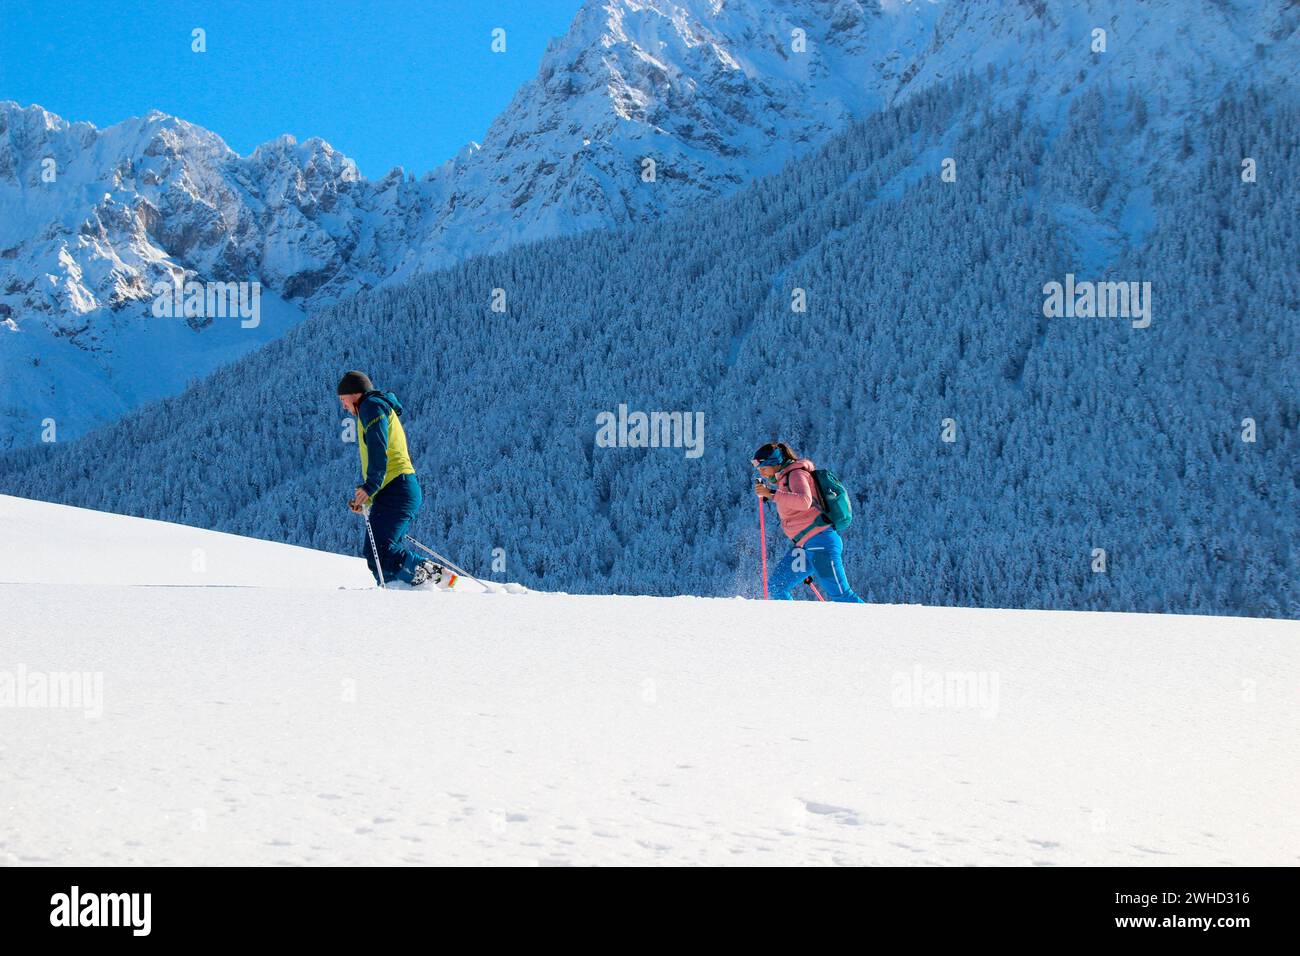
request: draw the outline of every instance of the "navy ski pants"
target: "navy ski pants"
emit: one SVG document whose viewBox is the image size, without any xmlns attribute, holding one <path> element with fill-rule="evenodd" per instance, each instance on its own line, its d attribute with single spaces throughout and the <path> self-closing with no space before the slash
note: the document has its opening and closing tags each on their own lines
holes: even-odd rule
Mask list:
<svg viewBox="0 0 1300 956">
<path fill-rule="evenodd" d="M 396 476 L 375 495 L 371 502 L 369 518 L 385 581 L 399 580 L 410 583 L 415 568 L 423 558 L 404 546 L 404 537 L 422 504 L 422 491 L 415 475 L 407 473 Z M 369 539 L 364 530 L 363 552 L 372 575 L 375 575 L 374 559 Z"/>
</svg>

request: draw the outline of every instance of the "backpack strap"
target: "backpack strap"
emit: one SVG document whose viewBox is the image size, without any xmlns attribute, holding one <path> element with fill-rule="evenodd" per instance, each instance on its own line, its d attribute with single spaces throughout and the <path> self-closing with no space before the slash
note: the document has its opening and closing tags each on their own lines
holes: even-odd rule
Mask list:
<svg viewBox="0 0 1300 956">
<path fill-rule="evenodd" d="M 800 532 L 792 539 L 792 543 L 797 546 L 816 528 L 823 525 L 831 524 L 824 514 L 819 514 L 817 518 L 808 526 Z"/>
<path fill-rule="evenodd" d="M 794 546 L 799 546 L 801 541 L 806 539 L 814 529 L 830 523 L 825 514 L 825 505 L 814 472 L 810 471 L 809 476 L 813 491 L 814 502 L 817 506 L 819 513 L 816 519 L 791 539 Z M 787 491 L 789 486 L 789 479 L 787 474 L 786 481 Z"/>
</svg>

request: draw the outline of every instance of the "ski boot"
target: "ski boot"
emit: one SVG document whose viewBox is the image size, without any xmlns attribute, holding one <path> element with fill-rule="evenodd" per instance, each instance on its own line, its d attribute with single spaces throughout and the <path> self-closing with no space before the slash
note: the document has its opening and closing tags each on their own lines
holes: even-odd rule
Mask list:
<svg viewBox="0 0 1300 956">
<path fill-rule="evenodd" d="M 458 577 L 454 574 L 449 574 L 444 568 L 430 560 L 425 560 L 416 566 L 412 576 L 411 587 L 417 587 L 430 583 L 439 589 L 450 590 L 455 584 Z"/>
</svg>

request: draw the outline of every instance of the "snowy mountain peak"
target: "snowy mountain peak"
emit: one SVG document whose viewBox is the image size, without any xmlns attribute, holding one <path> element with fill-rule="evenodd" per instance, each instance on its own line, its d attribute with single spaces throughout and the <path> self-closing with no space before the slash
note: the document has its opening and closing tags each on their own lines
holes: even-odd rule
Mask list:
<svg viewBox="0 0 1300 956">
<path fill-rule="evenodd" d="M 0 321 L 12 334 L 0 338 L 6 366 L 19 369 L 0 394 L 0 447 L 35 440 L 25 395 L 43 393 L 72 434 L 143 397 L 161 395 L 255 343 L 251 335 L 223 342 L 214 323 L 196 322 L 170 344 L 169 371 L 158 373 L 153 391 L 127 397 L 107 380 L 154 330 L 142 323 L 153 286 L 177 276 L 216 282 L 255 281 L 290 306 L 287 315 L 521 241 L 654 219 L 729 193 L 827 139 L 849 120 L 971 71 L 999 72 L 998 97 L 1033 96 L 1040 110 L 1062 109 L 1083 88 L 1140 82 L 1170 120 L 1248 70 L 1260 81 L 1294 82 L 1298 8 L 1283 1 L 1090 0 L 1086 2 L 971 0 L 588 0 L 563 36 L 550 42 L 535 77 L 522 86 L 483 137 L 417 180 L 398 166 L 376 181 L 360 177 L 354 162 L 322 139 L 282 135 L 241 158 L 216 134 L 158 110 L 105 128 L 65 120 L 37 106 L 0 102 Z M 99 382 L 107 396 L 97 416 L 55 397 L 63 379 Z M 1106 53 L 1091 50 L 1097 29 L 1105 31 Z M 141 336 L 128 345 L 119 332 L 130 325 Z"/>
<path fill-rule="evenodd" d="M 549 45 L 534 79 L 525 84 L 490 128 L 480 148 L 446 167 L 444 194 L 458 201 L 434 212 L 433 229 L 412 270 L 432 268 L 473 252 L 552 234 L 646 220 L 724 194 L 756 176 L 775 171 L 797 151 L 825 139 L 849 118 L 879 102 L 870 85 L 859 82 L 868 33 L 879 11 L 850 0 L 749 0 L 726 4 L 712 0 L 592 0 L 578 11 L 567 34 Z"/>
</svg>

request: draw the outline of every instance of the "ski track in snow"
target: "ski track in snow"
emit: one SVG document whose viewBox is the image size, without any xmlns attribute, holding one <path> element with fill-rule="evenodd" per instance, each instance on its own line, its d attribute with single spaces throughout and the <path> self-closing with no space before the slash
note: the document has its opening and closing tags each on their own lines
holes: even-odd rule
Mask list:
<svg viewBox="0 0 1300 956">
<path fill-rule="evenodd" d="M 1293 823 L 1297 786 L 1297 623 L 1199 617 L 874 606 L 777 605 L 739 600 L 357 590 L 366 573 L 358 560 L 172 525 L 0 497 L 0 531 L 30 546 L 0 559 L 1 586 L 0 670 L 103 672 L 103 716 L 70 709 L 0 706 L 0 864 L 138 864 L 969 864 L 1296 865 L 1300 846 Z M 899 696 L 919 669 L 928 672 L 981 672 L 996 689 L 977 706 L 940 706 Z M 180 584 L 194 546 L 231 560 L 229 586 L 137 587 L 131 577 L 168 577 L 157 555 L 187 555 L 169 584 Z M 119 583 L 39 583 L 42 568 L 91 566 L 96 551 Z M 286 587 L 250 587 L 235 570 L 279 565 Z"/>
</svg>

